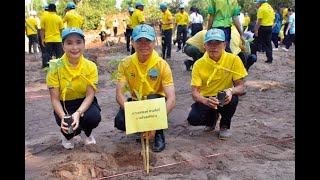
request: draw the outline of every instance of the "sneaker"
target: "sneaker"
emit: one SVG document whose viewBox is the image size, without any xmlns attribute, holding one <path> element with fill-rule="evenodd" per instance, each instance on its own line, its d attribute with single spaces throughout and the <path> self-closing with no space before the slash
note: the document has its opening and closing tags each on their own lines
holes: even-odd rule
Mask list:
<svg viewBox="0 0 320 180">
<path fill-rule="evenodd" d="M 283 49 L 284 51 L 288 52 L 288 49 L 284 47 L 282 47 L 282 51 Z"/>
<path fill-rule="evenodd" d="M 88 137 L 86 135 L 83 131 L 82 133 L 81 131 L 80 136 L 84 141 L 84 143 L 85 145 L 96 144 L 96 141 L 92 134 Z"/>
<path fill-rule="evenodd" d="M 73 139 L 68 140 L 64 137 L 66 136 L 62 136 L 62 145 L 63 145 L 65 149 L 73 149 L 74 148 L 74 144 Z"/>
<path fill-rule="evenodd" d="M 278 51 L 278 48 L 274 48 L 271 50 L 275 51 Z"/>
<path fill-rule="evenodd" d="M 224 128 L 220 129 L 219 133 L 219 137 L 221 140 L 225 140 L 230 138 L 232 135 L 231 131 L 229 130 L 231 129 L 227 129 Z"/>
<path fill-rule="evenodd" d="M 180 48 L 179 48 L 175 51 L 178 52 L 182 49 Z"/>
<path fill-rule="evenodd" d="M 216 128 L 213 126 L 206 126 L 203 131 L 206 132 L 210 132 L 214 130 Z"/>
</svg>

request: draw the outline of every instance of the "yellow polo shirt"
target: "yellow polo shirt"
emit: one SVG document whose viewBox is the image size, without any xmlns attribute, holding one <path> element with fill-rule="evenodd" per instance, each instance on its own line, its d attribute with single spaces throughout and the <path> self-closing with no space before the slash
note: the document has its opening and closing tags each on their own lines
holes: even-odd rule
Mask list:
<svg viewBox="0 0 320 180">
<path fill-rule="evenodd" d="M 143 13 L 140 9 L 135 9 L 132 15 L 131 20 L 131 24 L 132 28 L 134 28 L 138 25 L 142 23 L 140 22 L 144 22 L 145 20 Z"/>
<path fill-rule="evenodd" d="M 169 64 L 159 56 L 156 51 L 153 51 L 151 56 L 146 62 L 142 63 L 138 61 L 136 53 L 123 59 L 121 63 L 119 64 L 118 69 L 118 79 L 117 77 L 118 82 L 127 82 L 130 88 L 130 93 L 134 100 L 138 99 L 135 93 L 134 89 L 138 92 L 142 84 L 142 93 L 139 94 L 143 97 L 152 94 L 159 94 L 165 97 L 164 87 L 174 85 L 172 74 Z M 146 75 L 146 82 L 142 82 L 142 79 L 138 71 L 136 66 L 133 61 L 135 60 L 137 61 L 142 74 Z M 147 68 L 149 63 L 154 60 L 158 60 L 156 64 L 148 70 Z M 149 84 L 151 88 L 148 88 L 147 82 Z"/>
<path fill-rule="evenodd" d="M 49 13 L 44 16 L 43 16 L 40 23 L 41 29 L 45 29 L 45 41 L 46 43 L 51 42 L 62 42 L 61 34 L 61 30 L 64 29 L 62 18 L 59 16 L 54 12 L 47 12 Z"/>
<path fill-rule="evenodd" d="M 37 33 L 37 29 L 38 23 L 36 19 L 32 16 L 31 16 L 27 18 L 25 23 L 26 33 L 28 35 L 38 34 Z M 30 26 L 32 27 L 29 27 Z"/>
<path fill-rule="evenodd" d="M 77 66 L 73 67 L 69 62 L 65 54 L 59 59 L 51 60 L 48 67 L 50 68 L 46 77 L 46 81 L 48 88 L 59 88 L 60 94 L 60 100 L 63 100 L 63 91 L 66 90 L 65 100 L 72 100 L 84 98 L 86 96 L 87 86 L 90 85 L 95 89 L 98 82 L 98 72 L 97 67 L 95 63 L 91 61 L 86 59 L 82 55 Z M 56 62 L 54 66 L 51 62 Z"/>
<path fill-rule="evenodd" d="M 204 56 L 196 61 L 193 66 L 192 73 L 191 86 L 195 86 L 200 87 L 200 94 L 203 96 L 216 96 L 218 92 L 227 88 L 233 88 L 233 81 L 243 78 L 248 75 L 248 74 L 240 58 L 236 55 L 223 51 L 222 55 L 218 62 L 216 62 L 210 58 L 207 52 L 205 52 Z M 214 76 L 211 75 L 215 72 Z"/>
<path fill-rule="evenodd" d="M 72 10 L 69 10 L 66 14 L 63 19 L 63 23 L 67 22 L 67 27 L 76 27 L 81 29 L 83 24 L 83 19 L 81 15 L 77 13 L 74 9 L 70 9 Z"/>
<path fill-rule="evenodd" d="M 179 12 L 176 14 L 176 21 L 177 25 L 188 25 L 190 22 L 190 18 L 188 14 L 184 11 L 183 13 Z"/>
<path fill-rule="evenodd" d="M 262 4 L 259 8 L 257 12 L 257 17 L 258 19 L 262 19 L 261 26 L 272 26 L 274 22 L 275 17 L 275 13 L 273 7 L 272 9 L 271 5 L 265 2 L 266 3 L 262 3 Z"/>
<path fill-rule="evenodd" d="M 250 22 L 250 16 L 245 16 L 243 26 L 248 26 Z"/>
<path fill-rule="evenodd" d="M 169 22 L 173 17 L 171 12 L 167 9 L 163 14 L 162 17 L 162 22 L 165 23 Z M 165 30 L 173 29 L 173 23 L 172 23 L 168 25 L 163 24 L 162 26 L 162 29 Z"/>
</svg>

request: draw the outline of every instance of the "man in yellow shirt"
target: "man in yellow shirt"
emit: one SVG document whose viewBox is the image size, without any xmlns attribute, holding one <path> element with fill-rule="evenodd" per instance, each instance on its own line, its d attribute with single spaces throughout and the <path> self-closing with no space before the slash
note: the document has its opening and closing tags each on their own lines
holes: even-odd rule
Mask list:
<svg viewBox="0 0 320 180">
<path fill-rule="evenodd" d="M 66 9 L 66 13 L 64 17 L 63 18 L 63 23 L 67 23 L 67 27 L 76 27 L 82 29 L 83 23 L 83 19 L 81 15 L 77 12 L 75 10 L 76 6 L 74 2 L 68 2 L 65 11 Z"/>
<path fill-rule="evenodd" d="M 134 28 L 138 25 L 146 23 L 145 22 L 145 18 L 143 14 L 143 12 L 145 4 L 141 2 L 136 2 L 135 6 L 136 8 L 133 13 L 131 17 L 131 27 Z M 133 46 L 132 45 L 131 54 L 135 53 L 135 50 Z"/>
<path fill-rule="evenodd" d="M 182 51 L 183 53 L 184 51 L 185 50 L 181 48 L 183 47 L 184 47 L 185 44 L 187 40 L 187 34 L 188 26 L 190 23 L 191 22 L 188 14 L 184 10 L 184 4 L 180 4 L 179 7 L 179 11 L 176 15 L 176 19 L 175 17 L 177 30 L 177 36 L 176 34 L 178 46 L 176 52 L 178 52 L 182 49 Z M 181 47 L 181 43 L 182 45 L 182 47 Z"/>
<path fill-rule="evenodd" d="M 273 60 L 272 51 L 272 46 L 271 42 L 272 34 L 272 27 L 274 22 L 275 16 L 275 12 L 271 5 L 267 3 L 267 0 L 256 0 L 256 4 L 258 8 L 257 15 L 257 21 L 254 29 L 255 37 L 257 38 L 258 42 L 258 49 L 259 51 L 263 47 L 265 51 L 267 59 L 264 63 L 269 63 L 271 64 Z M 256 54 L 255 50 L 251 53 Z"/>
<path fill-rule="evenodd" d="M 238 96 L 245 95 L 245 83 L 244 79 L 248 74 L 242 62 L 238 56 L 225 51 L 226 45 L 226 41 L 224 31 L 218 28 L 214 28 L 207 31 L 204 41 L 206 51 L 202 58 L 196 61 L 193 67 L 192 72 L 191 86 L 192 88 L 192 97 L 195 102 L 191 106 L 191 110 L 187 119 L 190 125 L 197 126 L 206 126 L 205 131 L 211 131 L 215 129 L 219 114 L 221 115 L 219 137 L 221 139 L 226 139 L 230 138 L 232 134 L 230 130 L 231 124 L 231 120 L 236 110 L 238 103 Z"/>
<path fill-rule="evenodd" d="M 247 28 L 249 24 L 251 19 L 250 18 L 249 14 L 246 12 L 245 14 L 243 26 L 243 29 L 244 33 Z"/>
<path fill-rule="evenodd" d="M 37 12 L 36 11 L 32 11 L 31 10 L 30 15 L 25 21 L 25 28 L 26 34 L 29 40 L 29 54 L 37 53 L 38 43 L 38 23 L 36 19 L 35 18 L 37 14 Z M 33 53 L 31 50 L 33 47 Z"/>
<path fill-rule="evenodd" d="M 129 10 L 129 15 L 126 17 L 125 22 L 126 25 L 125 26 L 126 32 L 125 30 L 126 44 L 127 52 L 130 52 L 130 44 L 132 33 L 132 29 L 133 31 L 132 27 L 131 22 L 132 15 L 134 11 L 134 8 L 133 7 L 129 7 L 128 12 Z"/>
<path fill-rule="evenodd" d="M 163 59 L 162 59 L 154 49 L 155 45 L 156 34 L 153 27 L 146 24 L 142 24 L 135 27 L 132 34 L 133 40 L 133 45 L 136 50 L 134 54 L 127 57 L 122 60 L 118 67 L 118 72 L 116 90 L 116 99 L 120 107 L 120 109 L 115 118 L 115 127 L 120 130 L 126 131 L 125 123 L 124 102 L 141 99 L 145 97 L 148 99 L 166 97 L 166 108 L 168 115 L 175 106 L 175 89 L 171 70 L 169 64 Z M 165 139 L 163 130 L 151 131 L 149 137 L 154 139 L 153 152 L 161 152 L 165 147 Z M 126 99 L 124 88 L 128 84 L 131 98 Z M 135 94 L 135 89 L 139 93 Z"/>
<path fill-rule="evenodd" d="M 171 12 L 167 9 L 167 5 L 163 3 L 164 4 L 160 4 L 160 8 L 163 13 L 162 18 L 160 22 L 162 29 L 161 27 L 162 37 L 162 58 L 165 59 L 171 59 L 171 48 L 172 36 L 173 30 L 172 32 L 173 26 L 173 17 Z"/>
</svg>

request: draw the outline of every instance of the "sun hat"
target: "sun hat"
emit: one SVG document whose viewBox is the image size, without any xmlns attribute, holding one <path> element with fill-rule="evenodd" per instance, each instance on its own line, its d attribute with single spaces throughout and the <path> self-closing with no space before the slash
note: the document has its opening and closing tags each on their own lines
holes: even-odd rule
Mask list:
<svg viewBox="0 0 320 180">
<path fill-rule="evenodd" d="M 85 37 L 83 31 L 79 28 L 74 27 L 70 27 L 70 28 L 63 29 L 62 34 L 62 40 L 63 40 L 67 37 L 72 34 L 77 34 L 84 38 Z"/>
<path fill-rule="evenodd" d="M 145 6 L 145 4 L 141 2 L 136 2 L 135 6 L 137 7 L 140 6 Z"/>
<path fill-rule="evenodd" d="M 134 41 L 138 40 L 140 38 L 146 38 L 152 41 L 155 39 L 156 35 L 154 29 L 154 28 L 149 25 L 145 24 L 142 24 L 137 26 L 133 29 L 132 36 Z"/>
<path fill-rule="evenodd" d="M 179 7 L 179 9 L 184 9 L 185 5 L 184 7 L 184 4 L 180 4 Z"/>
<path fill-rule="evenodd" d="M 131 12 L 135 11 L 134 10 L 134 8 L 133 7 L 129 7 L 128 11 Z"/>
<path fill-rule="evenodd" d="M 212 40 L 221 41 L 225 41 L 225 35 L 223 30 L 215 28 L 208 30 L 206 34 L 205 33 L 205 37 L 204 41 L 205 43 Z"/>
</svg>

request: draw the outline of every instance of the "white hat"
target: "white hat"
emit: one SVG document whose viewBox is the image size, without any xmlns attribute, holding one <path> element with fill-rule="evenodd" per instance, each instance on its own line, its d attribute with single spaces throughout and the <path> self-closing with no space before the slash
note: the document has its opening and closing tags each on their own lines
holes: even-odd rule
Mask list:
<svg viewBox="0 0 320 180">
<path fill-rule="evenodd" d="M 30 12 L 31 17 L 32 16 L 37 15 L 37 12 L 33 10 L 33 11 Z"/>
</svg>

